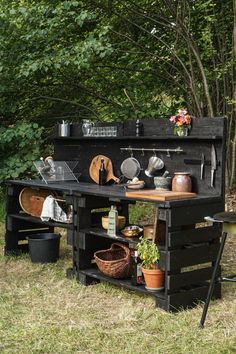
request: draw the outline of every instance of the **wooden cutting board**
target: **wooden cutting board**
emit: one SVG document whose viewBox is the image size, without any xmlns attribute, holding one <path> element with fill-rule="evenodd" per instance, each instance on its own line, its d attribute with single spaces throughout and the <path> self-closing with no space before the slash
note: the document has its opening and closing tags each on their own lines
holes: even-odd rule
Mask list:
<svg viewBox="0 0 236 354">
<path fill-rule="evenodd" d="M 111 180 L 116 181 L 114 182 L 119 183 L 119 178 L 115 177 L 113 173 L 113 169 L 112 162 L 109 158 L 103 155 L 96 155 L 91 162 L 89 169 L 90 176 L 93 181 L 98 184 L 99 182 L 99 169 L 101 165 L 101 159 L 105 160 L 104 161 L 104 165 L 106 172 L 106 182 L 108 182 Z"/>
<path fill-rule="evenodd" d="M 184 192 L 163 191 L 159 191 L 154 189 L 150 189 L 148 190 L 137 191 L 127 192 L 125 193 L 126 197 L 127 197 L 152 200 L 164 201 L 173 200 L 186 199 L 195 197 L 197 195 L 196 193 Z"/>
</svg>

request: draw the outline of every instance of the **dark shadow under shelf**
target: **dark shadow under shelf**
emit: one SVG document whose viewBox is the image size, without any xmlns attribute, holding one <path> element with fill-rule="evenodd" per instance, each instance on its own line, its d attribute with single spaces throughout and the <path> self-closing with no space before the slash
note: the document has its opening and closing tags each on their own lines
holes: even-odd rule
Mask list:
<svg viewBox="0 0 236 354">
<path fill-rule="evenodd" d="M 101 237 L 115 242 L 118 241 L 123 242 L 128 244 L 131 249 L 134 248 L 135 248 L 135 246 L 139 241 L 139 237 L 141 236 L 135 237 L 129 237 L 131 238 L 125 237 L 120 233 L 116 236 L 109 236 L 106 231 L 105 232 L 102 228 L 96 227 L 97 228 L 93 227 L 94 228 L 82 229 L 78 232 L 85 235 L 88 235 L 95 238 L 97 237 Z M 159 244 L 160 243 L 157 244 L 160 252 L 165 252 L 165 244 Z"/>
<path fill-rule="evenodd" d="M 24 213 L 20 213 L 18 214 L 8 214 L 8 217 L 26 221 L 33 223 L 45 225 L 49 226 L 62 228 L 69 229 L 73 229 L 74 227 L 73 223 L 62 223 L 54 221 L 42 221 L 39 217 L 35 217 L 28 215 Z"/>
<path fill-rule="evenodd" d="M 109 236 L 106 231 L 98 227 L 92 227 L 94 228 L 82 229 L 79 231 L 82 233 L 97 236 L 112 240 L 117 241 L 125 242 L 126 243 L 132 243 L 137 244 L 139 241 L 139 237 L 129 237 L 131 238 L 125 237 L 120 233 L 118 235 L 114 236 Z"/>
</svg>

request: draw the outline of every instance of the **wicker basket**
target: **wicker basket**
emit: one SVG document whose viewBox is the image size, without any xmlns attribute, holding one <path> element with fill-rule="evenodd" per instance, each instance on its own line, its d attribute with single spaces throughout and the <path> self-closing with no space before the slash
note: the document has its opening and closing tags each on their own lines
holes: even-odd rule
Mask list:
<svg viewBox="0 0 236 354">
<path fill-rule="evenodd" d="M 120 278 L 128 278 L 131 274 L 131 258 L 130 249 L 126 246 L 121 243 L 113 243 L 109 249 L 105 250 L 100 250 L 94 253 L 94 257 L 97 265 L 100 271 L 106 275 L 110 277 L 119 279 Z"/>
</svg>

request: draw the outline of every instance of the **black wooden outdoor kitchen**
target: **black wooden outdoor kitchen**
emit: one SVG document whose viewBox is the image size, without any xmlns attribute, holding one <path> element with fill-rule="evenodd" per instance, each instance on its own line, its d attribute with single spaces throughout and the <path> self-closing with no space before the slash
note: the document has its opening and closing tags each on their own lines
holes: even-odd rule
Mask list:
<svg viewBox="0 0 236 354">
<path fill-rule="evenodd" d="M 226 118 L 193 118 L 191 131 L 188 136 L 177 136 L 173 134 L 173 127 L 167 118 L 141 120 L 139 123 L 141 128 L 137 133 L 137 125 L 135 121 L 130 121 L 107 123 L 99 123 L 97 127 L 114 127 L 116 134 L 107 136 L 83 136 L 82 123 L 71 125 L 70 136 L 60 137 L 55 129 L 53 160 L 66 162 L 73 167 L 73 172 L 79 176 L 77 181 L 51 181 L 47 184 L 43 179 L 31 180 L 12 180 L 7 182 L 7 207 L 5 245 L 5 254 L 28 251 L 27 235 L 42 232 L 53 232 L 55 227 L 67 228 L 67 242 L 72 248 L 72 264 L 68 274 L 74 274 L 82 284 L 88 285 L 103 281 L 154 297 L 157 306 L 167 311 L 177 311 L 181 309 L 194 306 L 200 301 L 205 301 L 213 267 L 220 244 L 221 228 L 219 224 L 205 222 L 204 217 L 213 215 L 224 210 L 224 187 Z M 144 285 L 133 285 L 130 279 L 115 279 L 101 274 L 94 261 L 94 251 L 109 248 L 112 243 L 119 241 L 134 249 L 139 238 L 126 238 L 120 233 L 112 237 L 101 227 L 101 217 L 112 205 L 116 205 L 119 215 L 126 216 L 126 224 L 129 225 L 129 206 L 138 201 L 146 202 L 145 207 L 154 204 L 157 211 L 158 222 L 164 225 L 164 242 L 158 245 L 161 254 L 160 267 L 165 270 L 165 289 L 153 292 L 148 291 Z M 27 187 L 37 190 L 43 189 L 56 192 L 68 205 L 72 205 L 73 214 L 72 223 L 61 223 L 50 220 L 46 221 L 23 212 L 19 200 L 20 192 Z M 192 192 L 196 193 L 196 197 L 190 198 L 159 200 L 158 196 L 144 193 L 155 188 L 153 178 L 145 174 L 149 158 L 153 155 L 159 156 L 164 163 L 163 169 L 156 172 L 157 177 L 167 170 L 172 177 L 176 171 L 186 171 L 190 173 L 192 182 Z M 90 163 L 97 154 L 107 156 L 112 162 L 114 176 L 118 177 L 122 175 L 121 168 L 122 162 L 131 155 L 139 161 L 141 168 L 139 179 L 145 181 L 145 187 L 140 195 L 131 193 L 138 192 L 126 189 L 123 183 L 116 183 L 112 180 L 102 187 L 91 179 L 89 171 Z M 221 298 L 221 283 L 215 285 L 213 297 Z M 212 170 L 212 147 L 216 155 L 216 162 L 214 170 Z"/>
</svg>

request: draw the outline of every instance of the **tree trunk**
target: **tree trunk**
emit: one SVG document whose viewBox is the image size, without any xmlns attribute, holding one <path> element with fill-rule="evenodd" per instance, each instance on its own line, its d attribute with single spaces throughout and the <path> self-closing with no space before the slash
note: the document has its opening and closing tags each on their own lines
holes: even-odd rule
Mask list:
<svg viewBox="0 0 236 354">
<path fill-rule="evenodd" d="M 230 190 L 233 186 L 233 184 L 235 179 L 236 165 L 236 84 L 234 79 L 233 82 L 233 113 L 232 111 L 233 116 L 233 120 L 234 129 L 232 145 L 232 158 L 231 173 L 229 185 Z M 234 17 L 233 36 L 233 66 L 234 64 L 233 76 L 235 73 L 236 51 L 236 0 L 234 0 Z M 233 133 L 229 131 L 228 134 L 229 134 Z"/>
</svg>

